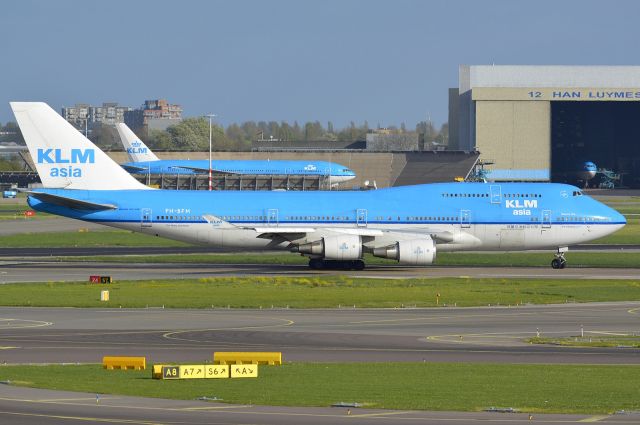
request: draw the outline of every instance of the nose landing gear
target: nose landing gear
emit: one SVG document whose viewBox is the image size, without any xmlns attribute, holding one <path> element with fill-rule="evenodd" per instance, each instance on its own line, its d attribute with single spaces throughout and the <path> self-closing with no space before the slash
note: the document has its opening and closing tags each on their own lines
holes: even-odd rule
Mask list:
<svg viewBox="0 0 640 425">
<path fill-rule="evenodd" d="M 553 259 L 551 263 L 551 267 L 554 269 L 564 269 L 566 266 L 567 262 L 564 256 L 566 251 L 568 251 L 568 247 L 559 247 L 554 259 Z"/>
</svg>

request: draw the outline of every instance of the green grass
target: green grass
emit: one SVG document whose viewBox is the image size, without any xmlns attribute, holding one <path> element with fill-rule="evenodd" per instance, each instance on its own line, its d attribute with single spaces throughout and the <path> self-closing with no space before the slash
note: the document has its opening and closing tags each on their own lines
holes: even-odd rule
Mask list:
<svg viewBox="0 0 640 425">
<path fill-rule="evenodd" d="M 11 380 L 15 385 L 106 394 L 113 394 L 191 400 L 202 396 L 222 398 L 227 403 L 294 406 L 328 406 L 337 402 L 357 402 L 371 408 L 458 411 L 479 411 L 492 406 L 511 407 L 525 412 L 605 414 L 624 409 L 629 411 L 640 410 L 640 366 L 499 364 L 459 363 L 294 363 L 281 366 L 261 366 L 257 379 L 160 381 L 151 379 L 151 371 L 105 371 L 100 365 L 10 366 L 0 367 L 0 380 Z"/>
<path fill-rule="evenodd" d="M 597 244 L 640 244 L 640 217 L 635 216 L 633 217 L 627 217 L 627 225 L 613 234 L 593 241 L 588 243 Z"/>
<path fill-rule="evenodd" d="M 281 277 L 230 277 L 178 280 L 123 281 L 105 285 L 85 283 L 44 283 L 0 285 L 0 306 L 98 307 L 123 307 L 210 308 L 214 306 L 218 308 L 304 308 L 373 307 L 377 308 L 432 307 L 437 305 L 436 294 L 440 294 L 438 306 L 450 306 L 507 305 L 610 301 L 640 301 L 640 278 L 632 280 L 471 279 L 467 278 L 423 279 L 370 279 L 339 276 L 305 278 Z M 99 302 L 100 290 L 110 290 L 110 302 Z"/>
<path fill-rule="evenodd" d="M 629 347 L 640 348 L 640 336 L 636 335 L 603 335 L 597 334 L 583 337 L 579 336 L 560 338 L 554 338 L 536 337 L 528 339 L 527 342 L 538 344 L 546 344 L 566 346 L 597 347 Z"/>
<path fill-rule="evenodd" d="M 32 209 L 24 202 L 18 203 L 10 202 L 0 204 L 0 220 L 5 220 L 24 219 L 24 211 Z M 36 215 L 28 218 L 30 220 L 44 218 L 56 217 L 48 213 L 36 212 Z"/>
<path fill-rule="evenodd" d="M 631 204 L 633 205 L 625 204 L 618 204 L 611 206 L 620 213 L 624 215 L 633 215 L 640 214 L 640 204 Z"/>
<path fill-rule="evenodd" d="M 181 242 L 128 231 L 98 230 L 84 232 L 62 232 L 40 233 L 27 233 L 3 236 L 1 244 L 5 247 L 43 248 L 58 247 L 106 247 L 129 246 L 159 246 L 163 247 L 170 246 L 189 246 Z"/>
</svg>

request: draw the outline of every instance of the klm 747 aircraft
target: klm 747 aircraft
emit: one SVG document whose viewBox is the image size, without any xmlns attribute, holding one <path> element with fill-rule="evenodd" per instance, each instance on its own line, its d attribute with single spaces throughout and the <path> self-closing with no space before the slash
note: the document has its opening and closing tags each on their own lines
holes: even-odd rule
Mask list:
<svg viewBox="0 0 640 425">
<path fill-rule="evenodd" d="M 430 265 L 435 261 L 437 251 L 503 251 L 552 249 L 557 251 L 551 265 L 558 269 L 565 266 L 564 254 L 569 245 L 586 242 L 612 233 L 625 225 L 625 218 L 616 211 L 585 195 L 577 187 L 560 184 L 513 183 L 497 184 L 475 183 L 444 183 L 401 187 L 370 191 L 319 192 L 185 191 L 156 190 L 143 186 L 44 103 L 11 103 L 12 107 L 45 188 L 29 191 L 28 205 L 37 210 L 166 238 L 230 249 L 294 251 L 308 256 L 311 268 L 335 267 L 360 269 L 364 267 L 363 254 L 368 253 L 410 265 Z"/>
<path fill-rule="evenodd" d="M 212 169 L 214 173 L 249 175 L 286 175 L 309 176 L 322 176 L 327 177 L 333 186 L 355 178 L 355 173 L 349 168 L 339 164 L 325 161 L 273 160 L 216 160 L 212 161 Z M 188 174 L 209 173 L 209 160 L 160 160 L 123 122 L 116 125 L 120 137 L 131 162 L 126 163 L 121 166 L 131 173 L 146 174 Z"/>
</svg>

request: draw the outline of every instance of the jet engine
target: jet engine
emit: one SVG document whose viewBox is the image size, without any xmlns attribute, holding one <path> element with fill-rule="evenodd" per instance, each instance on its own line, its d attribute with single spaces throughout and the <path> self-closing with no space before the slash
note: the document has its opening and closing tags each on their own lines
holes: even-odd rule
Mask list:
<svg viewBox="0 0 640 425">
<path fill-rule="evenodd" d="M 297 251 L 304 254 L 316 255 L 328 260 L 359 260 L 362 256 L 362 244 L 361 237 L 357 235 L 340 235 L 325 237 L 317 241 L 299 245 Z"/>
<path fill-rule="evenodd" d="M 398 241 L 391 245 L 373 249 L 373 255 L 377 257 L 394 259 L 403 264 L 416 265 L 429 265 L 434 262 L 436 255 L 436 247 L 434 241 L 429 237 L 424 239 L 406 240 Z"/>
</svg>

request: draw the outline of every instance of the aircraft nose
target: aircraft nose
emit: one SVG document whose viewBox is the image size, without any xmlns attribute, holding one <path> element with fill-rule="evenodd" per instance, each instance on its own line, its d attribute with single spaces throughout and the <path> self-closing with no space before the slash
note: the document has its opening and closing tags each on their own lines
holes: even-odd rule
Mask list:
<svg viewBox="0 0 640 425">
<path fill-rule="evenodd" d="M 608 215 L 610 219 L 613 224 L 620 224 L 620 228 L 627 224 L 627 221 L 624 215 L 623 215 L 619 212 L 613 208 L 609 207 L 607 207 L 608 211 Z"/>
<path fill-rule="evenodd" d="M 627 223 L 625 216 L 618 212 L 619 211 L 614 210 L 615 213 L 614 220 L 619 222 L 624 225 L 628 224 Z"/>
</svg>

